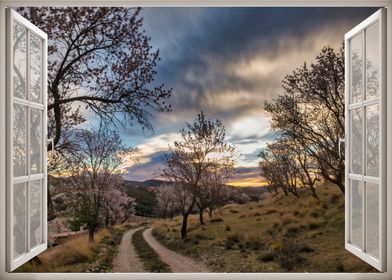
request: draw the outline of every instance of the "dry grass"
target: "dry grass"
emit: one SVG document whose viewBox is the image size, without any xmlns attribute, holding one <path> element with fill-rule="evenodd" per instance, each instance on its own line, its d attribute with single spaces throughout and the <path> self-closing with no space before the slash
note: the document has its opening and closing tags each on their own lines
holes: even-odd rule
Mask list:
<svg viewBox="0 0 392 280">
<path fill-rule="evenodd" d="M 155 235 L 164 244 L 172 249 L 204 262 L 214 271 L 219 272 L 283 272 L 287 271 L 304 272 L 371 272 L 376 271 L 344 249 L 344 196 L 337 187 L 330 184 L 324 184 L 318 188 L 319 201 L 312 197 L 310 192 L 306 192 L 298 199 L 291 195 L 287 197 L 280 193 L 267 195 L 265 199 L 259 203 L 251 202 L 243 205 L 231 204 L 223 207 L 214 212 L 213 219 L 223 219 L 219 222 L 212 222 L 206 214 L 205 219 L 207 225 L 199 226 L 198 214 L 189 217 L 189 231 L 187 239 L 183 241 L 180 237 L 181 217 L 176 217 L 172 220 L 160 220 L 154 223 Z"/>
<path fill-rule="evenodd" d="M 99 258 L 100 250 L 103 250 L 102 246 L 107 244 L 105 243 L 110 243 L 110 246 L 117 246 L 111 242 L 114 238 L 118 239 L 117 235 L 122 233 L 126 228 L 133 227 L 131 225 L 119 226 L 115 226 L 110 229 L 105 228 L 98 231 L 94 236 L 94 242 L 88 242 L 88 233 L 70 238 L 64 244 L 55 247 L 49 248 L 38 256 L 39 262 L 35 261 L 31 261 L 25 264 L 18 269 L 17 272 L 83 272 L 88 271 L 92 266 L 93 262 L 100 262 Z M 102 242 L 106 240 L 108 242 Z"/>
</svg>

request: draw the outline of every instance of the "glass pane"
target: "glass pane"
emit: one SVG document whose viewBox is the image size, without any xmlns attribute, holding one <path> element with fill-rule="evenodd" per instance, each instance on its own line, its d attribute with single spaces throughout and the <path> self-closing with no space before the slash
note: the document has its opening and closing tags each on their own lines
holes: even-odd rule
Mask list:
<svg viewBox="0 0 392 280">
<path fill-rule="evenodd" d="M 31 91 L 31 101 L 38 102 L 36 103 L 41 103 L 41 97 L 42 83 L 41 79 L 42 71 L 42 40 L 38 37 L 31 33 L 30 42 L 30 69 Z"/>
<path fill-rule="evenodd" d="M 351 232 L 351 243 L 356 245 L 361 248 L 362 248 L 363 235 L 362 230 L 362 214 L 363 210 L 362 207 L 363 187 L 363 183 L 355 180 L 350 180 L 351 186 Z"/>
<path fill-rule="evenodd" d="M 379 28 L 379 24 L 377 23 L 371 27 L 366 30 L 366 72 L 367 70 L 366 77 L 366 99 L 371 99 L 379 96 L 380 88 L 380 74 L 379 76 L 380 70 L 380 51 Z"/>
<path fill-rule="evenodd" d="M 27 127 L 27 107 L 19 104 L 14 104 L 13 109 L 13 167 L 13 171 L 14 177 L 22 176 L 27 175 L 27 165 L 26 161 L 27 161 L 26 153 L 27 139 L 26 140 L 27 135 L 26 131 Z"/>
<path fill-rule="evenodd" d="M 379 177 L 379 159 L 380 155 L 379 151 L 380 143 L 380 120 L 379 122 L 380 107 L 379 105 L 370 106 L 366 107 L 366 150 L 366 173 L 368 176 L 372 176 Z"/>
<path fill-rule="evenodd" d="M 350 135 L 350 141 L 351 141 L 350 145 L 351 149 L 350 153 L 351 167 L 351 173 L 362 174 L 362 108 L 358 108 L 350 111 L 351 126 Z"/>
<path fill-rule="evenodd" d="M 367 192 L 366 193 L 367 200 L 366 205 L 367 224 L 366 231 L 366 236 L 367 252 L 375 257 L 379 258 L 379 189 L 378 184 L 367 182 L 366 187 Z"/>
<path fill-rule="evenodd" d="M 32 174 L 38 173 L 42 173 L 42 161 L 41 157 L 42 145 L 42 111 L 38 109 L 31 108 L 31 125 L 30 130 L 31 128 L 30 135 L 30 169 Z"/>
<path fill-rule="evenodd" d="M 351 83 L 350 87 L 351 97 L 351 104 L 362 100 L 363 90 L 363 77 L 362 79 L 363 73 L 363 34 L 361 33 L 354 37 L 350 41 L 350 47 L 351 71 L 351 78 L 350 76 Z"/>
<path fill-rule="evenodd" d="M 13 252 L 13 260 L 17 257 L 26 252 L 26 188 L 25 183 L 14 184 L 13 193 Z"/>
<path fill-rule="evenodd" d="M 15 23 L 13 25 L 13 92 L 14 96 L 26 99 L 26 83 L 27 61 L 27 50 L 26 52 L 27 33 L 26 29 Z"/>
<path fill-rule="evenodd" d="M 31 182 L 30 187 L 31 185 L 30 194 L 30 247 L 33 247 L 42 243 L 42 232 L 41 219 L 42 215 L 41 210 L 41 202 L 42 184 L 42 180 L 36 180 Z"/>
</svg>

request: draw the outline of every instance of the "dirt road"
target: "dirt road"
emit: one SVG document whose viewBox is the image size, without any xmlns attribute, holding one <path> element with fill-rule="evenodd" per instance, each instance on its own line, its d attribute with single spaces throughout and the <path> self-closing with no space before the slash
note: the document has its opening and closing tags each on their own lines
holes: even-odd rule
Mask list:
<svg viewBox="0 0 392 280">
<path fill-rule="evenodd" d="M 121 242 L 119 246 L 119 251 L 116 257 L 113 262 L 113 272 L 145 272 L 143 268 L 143 264 L 139 260 L 136 253 L 133 245 L 132 244 L 132 235 L 141 228 L 136 229 L 132 229 L 128 231 L 123 234 Z"/>
<path fill-rule="evenodd" d="M 209 272 L 209 269 L 205 265 L 190 258 L 177 253 L 165 247 L 158 242 L 152 234 L 152 227 L 143 232 L 143 236 L 146 241 L 155 251 L 158 254 L 162 261 L 168 264 L 173 272 Z"/>
</svg>

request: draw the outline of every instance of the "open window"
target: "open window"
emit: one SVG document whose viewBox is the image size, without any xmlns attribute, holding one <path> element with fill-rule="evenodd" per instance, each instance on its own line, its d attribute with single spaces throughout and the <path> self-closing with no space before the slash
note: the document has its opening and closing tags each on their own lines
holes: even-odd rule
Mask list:
<svg viewBox="0 0 392 280">
<path fill-rule="evenodd" d="M 387 212 L 386 177 L 386 112 L 386 9 L 381 9 L 345 35 L 345 40 L 346 88 L 345 117 L 345 153 L 346 157 L 345 184 L 345 248 L 382 272 L 385 271 L 387 250 L 386 243 L 386 216 Z M 47 104 L 47 80 L 46 76 L 47 44 L 47 35 L 13 10 L 8 7 L 7 14 L 6 82 L 7 86 L 6 105 L 7 113 L 6 154 L 7 158 L 6 175 L 6 190 L 7 270 L 12 271 L 42 252 L 47 248 Z"/>
<path fill-rule="evenodd" d="M 385 271 L 386 257 L 386 105 L 386 16 L 385 9 L 381 9 L 345 35 L 345 57 L 346 69 L 345 78 L 346 96 L 345 100 L 346 146 L 345 197 L 346 249 L 381 271 Z"/>
<path fill-rule="evenodd" d="M 11 9 L 7 9 L 7 118 L 7 156 L 8 162 L 7 167 L 7 241 L 7 262 L 8 270 L 12 271 L 43 251 L 47 248 L 47 213 L 46 202 L 47 196 L 46 135 L 47 98 L 46 91 L 46 55 L 47 35 Z"/>
</svg>

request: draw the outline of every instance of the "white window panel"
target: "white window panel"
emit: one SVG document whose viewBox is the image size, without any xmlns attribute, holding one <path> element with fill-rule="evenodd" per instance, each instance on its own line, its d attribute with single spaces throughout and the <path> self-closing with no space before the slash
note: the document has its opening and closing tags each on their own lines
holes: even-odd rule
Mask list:
<svg viewBox="0 0 392 280">
<path fill-rule="evenodd" d="M 47 35 L 11 9 L 7 9 L 7 92 L 7 126 L 8 130 L 7 149 L 7 156 L 11 164 L 7 170 L 7 234 L 7 267 L 10 272 L 18 267 L 43 251 L 47 248 L 47 170 L 46 166 L 47 112 L 46 77 Z"/>
<path fill-rule="evenodd" d="M 382 272 L 386 270 L 386 242 L 385 238 L 386 224 L 386 145 L 386 79 L 385 39 L 386 25 L 385 9 L 381 9 L 346 34 L 345 38 L 346 88 L 346 153 L 347 157 L 346 164 L 346 193 L 345 197 L 346 227 L 345 248 Z"/>
</svg>

